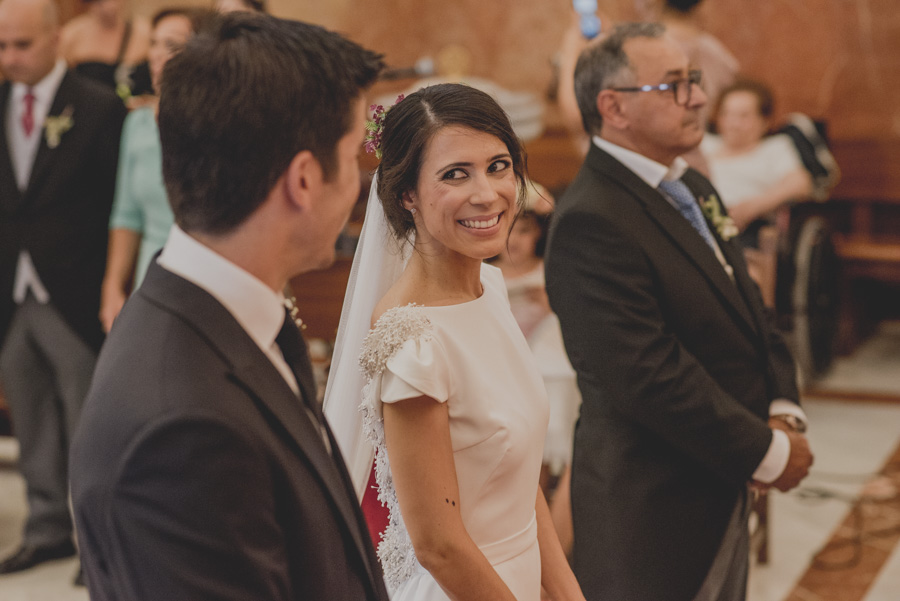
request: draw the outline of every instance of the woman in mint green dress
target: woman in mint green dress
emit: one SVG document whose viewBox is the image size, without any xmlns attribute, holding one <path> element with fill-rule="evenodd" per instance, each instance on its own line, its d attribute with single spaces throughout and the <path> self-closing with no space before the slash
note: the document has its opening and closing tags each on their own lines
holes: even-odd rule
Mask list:
<svg viewBox="0 0 900 601">
<path fill-rule="evenodd" d="M 130 291 L 138 287 L 154 254 L 164 245 L 174 220 L 163 183 L 161 161 L 161 149 L 156 119 L 158 96 L 148 104 L 131 112 L 124 123 L 120 149 L 116 188 L 110 223 L 110 233 L 107 265 L 102 288 L 100 318 L 105 330 L 109 331 Z M 208 15 L 206 11 L 188 8 L 175 8 L 161 11 L 153 18 L 150 50 L 148 57 L 154 88 L 157 92 L 163 65 L 180 49 Z"/>
</svg>

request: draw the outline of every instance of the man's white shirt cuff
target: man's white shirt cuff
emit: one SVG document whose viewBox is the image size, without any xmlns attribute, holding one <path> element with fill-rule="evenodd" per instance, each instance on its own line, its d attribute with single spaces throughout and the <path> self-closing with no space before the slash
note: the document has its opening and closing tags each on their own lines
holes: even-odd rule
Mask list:
<svg viewBox="0 0 900 601">
<path fill-rule="evenodd" d="M 790 455 L 790 441 L 788 436 L 784 431 L 777 429 L 773 429 L 773 436 L 768 450 L 762 461 L 756 470 L 753 475 L 753 479 L 760 482 L 768 484 L 774 482 L 782 473 L 787 465 Z"/>
<path fill-rule="evenodd" d="M 806 415 L 802 408 L 798 404 L 786 399 L 777 399 L 771 402 L 769 414 L 770 416 L 785 415 L 790 415 L 795 417 L 808 426 L 808 420 Z"/>
</svg>

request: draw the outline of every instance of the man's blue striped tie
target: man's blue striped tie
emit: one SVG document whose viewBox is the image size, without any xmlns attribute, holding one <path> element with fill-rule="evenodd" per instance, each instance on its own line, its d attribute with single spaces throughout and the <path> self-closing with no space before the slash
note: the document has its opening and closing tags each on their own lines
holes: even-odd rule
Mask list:
<svg viewBox="0 0 900 601">
<path fill-rule="evenodd" d="M 664 180 L 659 184 L 659 188 L 666 196 L 672 200 L 679 211 L 715 252 L 717 246 L 706 219 L 698 202 L 689 188 L 683 181 L 679 180 Z"/>
</svg>

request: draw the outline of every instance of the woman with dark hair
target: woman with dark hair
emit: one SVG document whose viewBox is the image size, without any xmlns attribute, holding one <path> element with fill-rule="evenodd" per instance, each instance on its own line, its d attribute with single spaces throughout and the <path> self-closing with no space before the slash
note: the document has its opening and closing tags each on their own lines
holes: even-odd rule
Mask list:
<svg viewBox="0 0 900 601">
<path fill-rule="evenodd" d="M 124 0 L 82 0 L 87 8 L 85 13 L 74 18 L 64 26 L 61 33 L 60 52 L 66 62 L 78 72 L 113 88 L 126 100 L 131 97 L 152 93 L 150 77 L 146 60 L 150 42 L 151 24 L 143 17 L 128 17 Z"/>
<path fill-rule="evenodd" d="M 382 154 L 344 307 L 325 406 L 360 490 L 366 485 L 374 454 L 379 497 L 391 514 L 378 551 L 394 601 L 464 599 L 539 601 L 542 585 L 554 600 L 584 599 L 556 537 L 546 502 L 538 484 L 548 412 L 540 371 L 510 310 L 501 272 L 482 261 L 501 252 L 525 192 L 525 156 L 504 112 L 489 95 L 458 83 L 424 88 L 399 102 L 374 124 L 373 141 Z M 357 445 L 362 430 L 372 445 L 367 448 Z M 352 416 L 361 409 L 361 423 L 352 425 Z M 355 380 L 357 369 L 356 356 L 365 373 Z"/>
<path fill-rule="evenodd" d="M 156 118 L 158 107 L 158 95 L 150 98 L 147 104 L 131 112 L 127 117 L 123 127 L 114 200 L 110 221 L 110 234 L 107 264 L 102 287 L 100 317 L 104 329 L 108 332 L 127 298 L 130 289 L 136 289 L 140 284 L 151 258 L 165 243 L 174 220 L 163 182 L 161 160 L 162 155 Z M 153 17 L 151 38 L 148 56 L 153 89 L 158 92 L 163 68 L 168 60 L 184 46 L 190 36 L 198 31 L 211 12 L 190 8 L 168 8 L 160 11 Z"/>
</svg>

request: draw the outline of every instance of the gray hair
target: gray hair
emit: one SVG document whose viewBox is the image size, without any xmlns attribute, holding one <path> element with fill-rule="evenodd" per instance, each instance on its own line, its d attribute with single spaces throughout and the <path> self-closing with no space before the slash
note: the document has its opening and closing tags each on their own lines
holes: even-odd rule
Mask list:
<svg viewBox="0 0 900 601">
<path fill-rule="evenodd" d="M 601 42 L 589 46 L 580 54 L 575 68 L 574 81 L 575 94 L 585 130 L 589 135 L 599 134 L 602 124 L 602 118 L 597 107 L 597 96 L 603 90 L 623 83 L 623 73 L 634 74 L 623 46 L 628 40 L 636 38 L 661 38 L 665 33 L 665 27 L 658 23 L 625 23 L 619 25 Z"/>
</svg>

